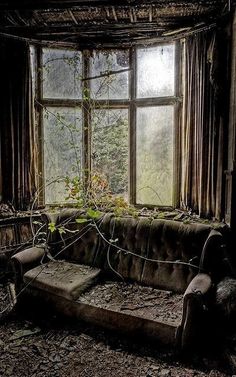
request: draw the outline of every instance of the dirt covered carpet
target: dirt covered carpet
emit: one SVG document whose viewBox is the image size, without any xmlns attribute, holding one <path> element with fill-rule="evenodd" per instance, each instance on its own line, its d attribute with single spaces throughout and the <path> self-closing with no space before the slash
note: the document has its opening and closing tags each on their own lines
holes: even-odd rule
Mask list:
<svg viewBox="0 0 236 377">
<path fill-rule="evenodd" d="M 85 377 L 89 376 L 98 377 L 102 376 L 117 377 L 152 377 L 156 376 L 165 377 L 169 376 L 176 377 L 208 376 L 213 377 L 228 376 L 219 370 L 214 361 L 209 362 L 201 358 L 194 361 L 191 365 L 180 361 L 173 353 L 143 342 L 125 338 L 116 334 L 76 322 L 70 322 L 66 319 L 48 315 L 43 318 L 44 308 L 41 307 L 41 315 L 38 311 L 38 318 L 27 318 L 18 313 L 11 314 L 0 325 L 0 377 Z"/>
<path fill-rule="evenodd" d="M 5 313 L 0 315 L 0 377 L 123 377 L 191 377 L 196 376 L 227 377 L 226 369 L 222 369 L 223 364 L 220 355 L 209 358 L 199 355 L 192 356 L 191 361 L 185 362 L 172 351 L 164 349 L 159 345 L 140 339 L 126 338 L 120 334 L 101 329 L 78 321 L 69 319 L 55 314 L 50 307 L 39 301 L 28 298 L 20 301 L 13 311 L 9 307 L 9 290 L 0 284 L 0 313 Z"/>
</svg>

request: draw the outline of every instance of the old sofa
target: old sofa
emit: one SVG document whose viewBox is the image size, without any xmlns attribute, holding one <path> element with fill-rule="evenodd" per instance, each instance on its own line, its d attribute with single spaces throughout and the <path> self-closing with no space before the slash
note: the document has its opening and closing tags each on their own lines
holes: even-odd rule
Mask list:
<svg viewBox="0 0 236 377">
<path fill-rule="evenodd" d="M 208 225 L 200 224 L 186 224 L 172 220 L 123 217 L 116 218 L 113 214 L 106 214 L 96 221 L 91 220 L 87 223 L 77 223 L 75 219 L 82 216 L 76 210 L 62 210 L 59 214 L 44 215 L 44 222 L 55 222 L 57 230 L 48 234 L 47 247 L 39 245 L 16 254 L 12 258 L 18 289 L 22 289 L 22 278 L 23 280 L 24 292 L 47 301 L 57 309 L 66 314 L 108 328 L 139 336 L 147 336 L 168 345 L 174 345 L 182 349 L 192 346 L 204 335 L 203 325 L 208 320 L 207 307 L 212 299 L 214 283 L 219 279 L 219 271 L 222 265 L 222 250 L 224 243 L 222 234 Z"/>
</svg>

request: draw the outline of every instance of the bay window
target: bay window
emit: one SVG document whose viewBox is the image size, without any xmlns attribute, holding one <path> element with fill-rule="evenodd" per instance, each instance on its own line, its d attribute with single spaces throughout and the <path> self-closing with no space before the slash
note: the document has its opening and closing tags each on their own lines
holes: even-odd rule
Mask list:
<svg viewBox="0 0 236 377">
<path fill-rule="evenodd" d="M 175 172 L 178 165 L 175 156 L 178 127 L 177 112 L 179 100 L 178 95 L 178 45 L 171 43 L 144 48 L 139 47 L 125 50 L 89 51 L 80 52 L 69 50 L 43 48 L 38 51 L 39 76 L 37 101 L 40 112 L 41 157 L 42 174 L 44 186 L 44 199 L 45 204 L 64 203 L 66 194 L 63 180 L 65 176 L 71 177 L 76 176 L 85 177 L 87 171 L 101 175 L 106 180 L 113 195 L 120 195 L 134 204 L 145 206 L 174 206 L 177 181 Z"/>
</svg>

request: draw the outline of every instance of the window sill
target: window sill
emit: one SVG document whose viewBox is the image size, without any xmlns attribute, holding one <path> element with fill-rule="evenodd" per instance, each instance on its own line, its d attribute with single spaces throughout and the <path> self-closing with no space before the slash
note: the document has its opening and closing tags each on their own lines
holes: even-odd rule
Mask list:
<svg viewBox="0 0 236 377">
<path fill-rule="evenodd" d="M 171 207 L 157 207 L 153 206 L 143 207 L 141 205 L 137 205 L 133 207 L 137 212 L 137 217 L 146 217 L 152 219 L 156 219 L 171 220 L 181 222 L 184 224 L 191 224 L 198 223 L 211 226 L 213 228 L 220 229 L 224 229 L 228 228 L 227 224 L 213 219 L 208 219 L 200 217 L 196 214 L 186 211 L 178 209 L 175 209 Z M 44 211 L 52 212 L 57 211 L 76 208 L 72 203 L 70 204 L 57 204 L 49 205 L 45 206 Z M 120 215 L 123 216 L 132 217 L 132 215 Z M 81 209 L 82 212 L 86 210 Z M 77 207 L 78 211 L 81 210 Z"/>
</svg>

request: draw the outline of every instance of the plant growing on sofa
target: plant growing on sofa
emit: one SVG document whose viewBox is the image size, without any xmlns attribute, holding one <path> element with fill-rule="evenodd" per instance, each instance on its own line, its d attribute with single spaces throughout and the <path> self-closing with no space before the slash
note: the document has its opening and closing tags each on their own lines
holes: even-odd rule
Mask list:
<svg viewBox="0 0 236 377">
<path fill-rule="evenodd" d="M 83 179 L 77 176 L 72 178 L 67 176 L 64 181 L 67 195 L 65 199 L 67 201 L 75 208 L 81 211 L 82 216 L 76 218 L 76 223 L 83 223 L 88 222 L 91 220 L 96 220 L 104 214 L 104 213 L 111 212 L 117 217 L 122 216 L 129 216 L 138 217 L 138 211 L 125 200 L 124 197 L 118 195 L 114 195 L 110 189 L 108 181 L 104 175 L 97 173 L 89 174 L 89 178 L 85 186 Z M 53 233 L 57 228 L 54 222 L 49 222 L 48 229 Z M 66 229 L 60 224 L 58 228 L 60 233 L 66 232 Z"/>
</svg>

